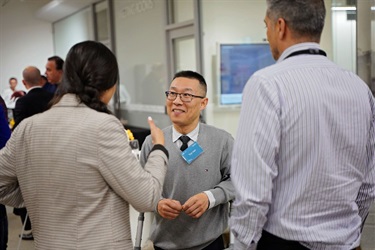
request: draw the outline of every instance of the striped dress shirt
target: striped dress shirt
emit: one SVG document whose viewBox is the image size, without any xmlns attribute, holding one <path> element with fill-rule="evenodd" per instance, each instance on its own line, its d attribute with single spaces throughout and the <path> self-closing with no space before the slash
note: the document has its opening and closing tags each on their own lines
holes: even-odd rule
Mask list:
<svg viewBox="0 0 375 250">
<path fill-rule="evenodd" d="M 312 48 L 319 49 L 319 45 L 315 43 L 303 43 L 290 47 L 284 51 L 276 64 L 259 71 L 252 75 L 245 87 L 243 94 L 243 101 L 232 161 L 232 178 L 236 191 L 236 198 L 231 219 L 231 229 L 235 239 L 235 249 L 252 249 L 264 230 L 284 239 L 296 241 L 311 249 L 352 249 L 359 245 L 362 224 L 375 197 L 375 108 L 374 99 L 367 85 L 354 74 L 339 67 L 321 55 L 304 54 L 287 58 L 293 52 Z"/>
</svg>

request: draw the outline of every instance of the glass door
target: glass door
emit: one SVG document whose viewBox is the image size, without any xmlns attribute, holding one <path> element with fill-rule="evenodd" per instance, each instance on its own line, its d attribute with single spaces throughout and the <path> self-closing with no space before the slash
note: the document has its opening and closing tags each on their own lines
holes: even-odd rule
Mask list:
<svg viewBox="0 0 375 250">
<path fill-rule="evenodd" d="M 167 5 L 168 13 L 167 39 L 169 66 L 169 75 L 170 80 L 176 72 L 183 70 L 193 70 L 202 73 L 201 66 L 201 49 L 199 21 L 198 0 L 186 0 L 184 1 L 168 1 Z"/>
</svg>

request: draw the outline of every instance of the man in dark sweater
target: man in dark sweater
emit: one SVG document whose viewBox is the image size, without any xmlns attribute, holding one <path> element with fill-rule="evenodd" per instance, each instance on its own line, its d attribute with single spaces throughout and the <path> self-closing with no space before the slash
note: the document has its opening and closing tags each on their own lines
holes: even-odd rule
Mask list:
<svg viewBox="0 0 375 250">
<path fill-rule="evenodd" d="M 206 108 L 208 100 L 206 96 L 207 88 L 205 80 L 200 74 L 190 71 L 182 71 L 176 74 L 166 94 L 166 103 L 167 111 L 173 125 L 164 129 L 165 145 L 170 154 L 169 165 L 163 188 L 162 198 L 158 203 L 155 214 L 153 229 L 150 239 L 154 244 L 155 249 L 216 250 L 225 248 L 222 235 L 228 226 L 229 207 L 228 202 L 234 198 L 234 189 L 230 179 L 231 154 L 234 141 L 232 136 L 225 131 L 206 124 L 200 123 L 200 112 Z M 152 147 L 151 137 L 149 135 L 143 144 L 141 152 L 141 162 L 143 165 Z"/>
<path fill-rule="evenodd" d="M 53 94 L 43 89 L 41 85 L 42 84 L 40 72 L 38 68 L 31 66 L 28 67 L 23 70 L 23 83 L 27 90 L 27 94 L 16 101 L 14 112 L 14 116 L 15 124 L 13 130 L 19 125 L 22 120 L 29 117 L 39 113 L 43 112 L 48 109 L 48 103 L 52 100 Z M 27 217 L 25 228 L 25 233 L 21 237 L 25 240 L 32 240 L 33 236 L 31 230 L 31 221 Z M 21 216 L 22 223 L 24 223 L 26 218 L 27 212 L 26 208 L 14 208 L 14 214 Z"/>
</svg>

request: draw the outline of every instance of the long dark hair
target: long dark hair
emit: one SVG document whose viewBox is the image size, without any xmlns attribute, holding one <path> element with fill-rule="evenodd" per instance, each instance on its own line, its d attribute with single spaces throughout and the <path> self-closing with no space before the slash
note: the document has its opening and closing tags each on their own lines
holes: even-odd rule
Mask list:
<svg viewBox="0 0 375 250">
<path fill-rule="evenodd" d="M 111 113 L 108 109 L 106 104 L 101 101 L 100 98 L 103 92 L 114 86 L 118 81 L 119 73 L 117 60 L 115 56 L 106 46 L 101 43 L 93 41 L 85 41 L 74 45 L 69 51 L 64 64 L 63 71 L 63 77 L 52 104 L 58 103 L 64 94 L 71 93 L 77 95 L 80 101 L 89 107 L 100 112 Z"/>
</svg>

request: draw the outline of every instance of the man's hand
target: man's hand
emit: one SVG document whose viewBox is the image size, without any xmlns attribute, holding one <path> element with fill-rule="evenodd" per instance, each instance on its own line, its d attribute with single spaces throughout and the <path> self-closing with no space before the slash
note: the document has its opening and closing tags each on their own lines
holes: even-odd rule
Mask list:
<svg viewBox="0 0 375 250">
<path fill-rule="evenodd" d="M 204 212 L 208 209 L 209 204 L 209 200 L 207 195 L 204 193 L 199 193 L 189 198 L 182 207 L 186 214 L 194 218 L 198 218 L 202 216 Z"/>
<path fill-rule="evenodd" d="M 171 220 L 176 218 L 180 213 L 182 211 L 182 207 L 179 201 L 170 199 L 163 199 L 158 202 L 158 212 L 163 218 Z"/>
<path fill-rule="evenodd" d="M 11 94 L 11 99 L 15 99 L 21 97 L 25 95 L 25 92 L 20 90 L 21 91 L 14 91 L 12 95 Z"/>
</svg>

